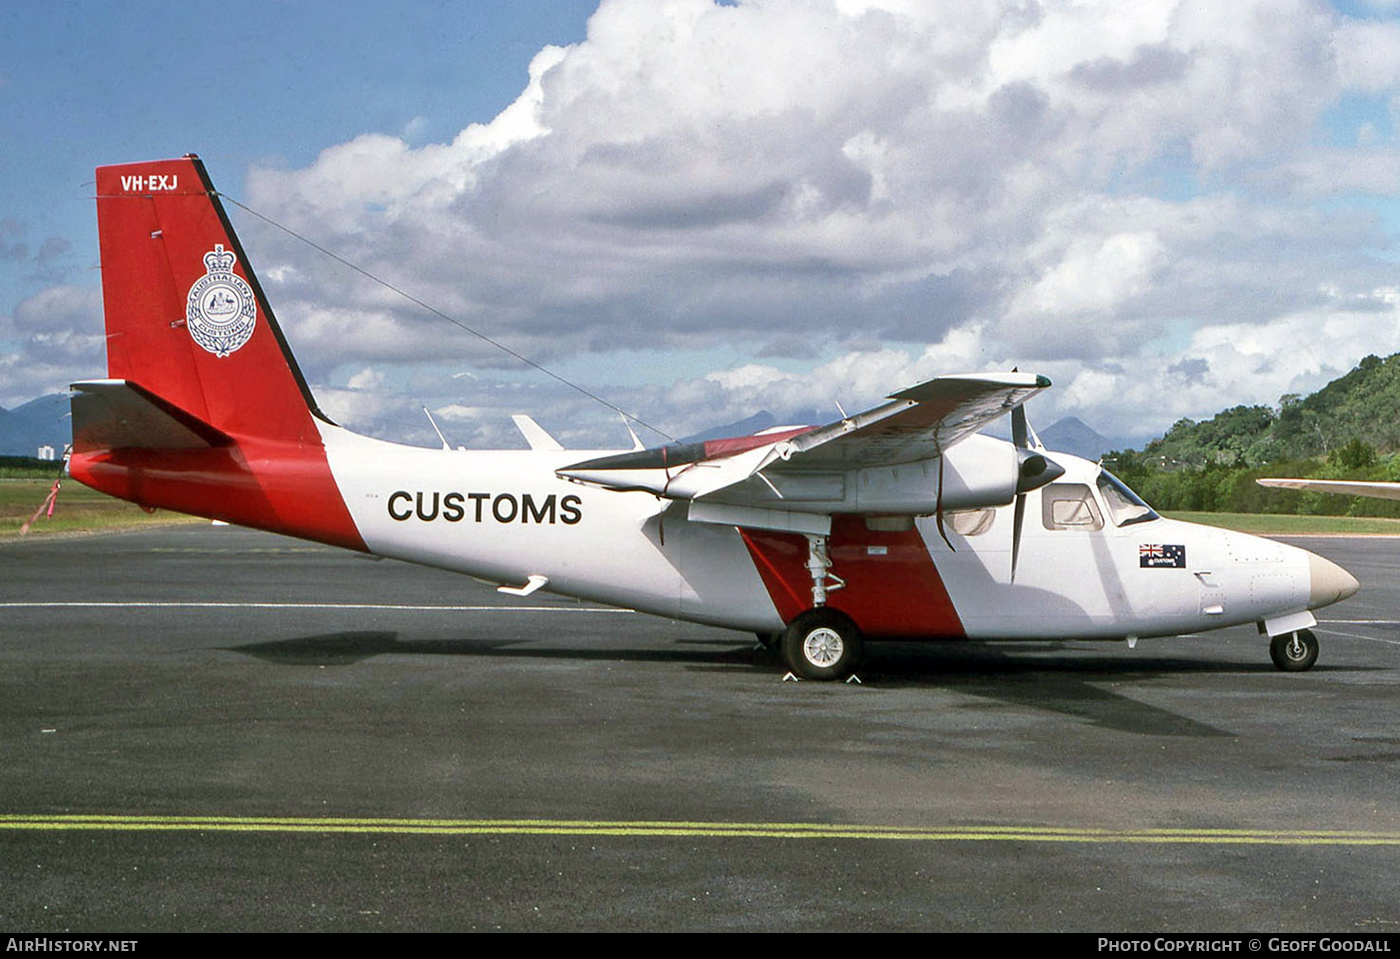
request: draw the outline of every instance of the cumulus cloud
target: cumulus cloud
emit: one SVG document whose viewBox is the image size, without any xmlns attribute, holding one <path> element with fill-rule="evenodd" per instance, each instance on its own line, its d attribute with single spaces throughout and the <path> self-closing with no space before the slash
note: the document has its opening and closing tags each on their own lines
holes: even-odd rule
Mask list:
<svg viewBox="0 0 1400 959">
<path fill-rule="evenodd" d="M 12 407 L 44 394 L 62 391 L 73 381 L 101 375 L 105 368 L 104 351 L 105 343 L 96 319 L 100 314 L 100 292 L 94 288 L 59 286 L 48 288 L 22 301 L 10 315 L 0 315 L 0 407 Z"/>
<path fill-rule="evenodd" d="M 12 218 L 0 219 L 0 264 L 7 264 L 20 276 L 31 284 L 42 283 L 56 284 L 63 280 L 65 273 L 63 259 L 71 249 L 71 243 L 63 237 L 49 236 L 39 242 L 37 249 L 32 248 L 27 239 L 28 230 L 24 224 Z"/>
<path fill-rule="evenodd" d="M 371 133 L 328 147 L 306 168 L 252 170 L 247 203 L 480 332 L 547 364 L 594 356 L 589 386 L 679 432 L 768 407 L 776 416 L 870 401 L 928 374 L 1019 366 L 1057 379 L 1044 414 L 1076 413 L 1103 431 L 1144 437 L 1179 418 L 1312 387 L 1397 338 L 1392 264 L 1374 255 L 1394 242 L 1378 205 L 1396 192 L 1397 142 L 1375 123 L 1352 144 L 1331 143 L 1318 129 L 1350 97 L 1400 103 L 1400 25 L 1389 19 L 1350 18 L 1316 0 L 1245 0 L 1233 4 L 1080 2 L 932 4 L 877 0 L 719 5 L 706 0 L 603 0 L 582 43 L 538 51 L 522 94 L 492 121 L 468 126 L 446 142 L 416 144 L 428 125 L 415 120 L 400 138 Z M 477 338 L 252 220 L 250 248 L 306 369 L 352 417 L 382 432 L 426 403 L 461 425 L 538 403 L 548 418 L 598 424 L 609 416 L 553 382 L 522 390 L 509 359 Z M 679 357 L 724 356 L 703 376 L 673 368 Z M 412 398 L 367 401 L 375 390 Z"/>
</svg>

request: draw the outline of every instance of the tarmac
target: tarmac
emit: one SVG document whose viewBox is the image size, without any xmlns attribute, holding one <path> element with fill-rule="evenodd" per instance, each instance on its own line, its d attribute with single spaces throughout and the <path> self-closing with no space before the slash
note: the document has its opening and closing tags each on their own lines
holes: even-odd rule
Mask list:
<svg viewBox="0 0 1400 959">
<path fill-rule="evenodd" d="M 875 644 L 856 684 L 784 683 L 784 667 L 745 635 L 546 597 L 510 598 L 464 577 L 238 529 L 200 525 L 94 537 L 0 543 L 0 932 L 504 930 L 1295 932 L 1400 932 L 1400 705 L 1400 539 L 1335 537 L 1289 539 L 1348 567 L 1363 583 L 1358 597 L 1319 613 L 1320 661 L 1309 673 L 1278 673 L 1254 628 L 1126 643 Z"/>
</svg>

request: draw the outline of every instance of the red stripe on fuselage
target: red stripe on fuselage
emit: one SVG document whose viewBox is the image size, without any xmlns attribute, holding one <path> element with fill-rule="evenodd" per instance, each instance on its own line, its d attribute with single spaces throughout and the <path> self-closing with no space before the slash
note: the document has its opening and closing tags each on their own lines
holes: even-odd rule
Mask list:
<svg viewBox="0 0 1400 959">
<path fill-rule="evenodd" d="M 144 506 L 169 509 L 360 551 L 369 552 L 332 477 L 324 447 L 242 438 L 233 445 L 184 450 L 121 449 L 75 452 L 70 462 L 70 474 L 85 485 Z"/>
<path fill-rule="evenodd" d="M 876 637 L 904 638 L 964 637 L 965 631 L 923 539 L 917 529 L 895 532 L 869 530 L 861 516 L 836 516 L 828 540 L 828 554 L 833 564 L 830 571 L 846 581 L 846 587 L 828 592 L 827 606 L 849 615 L 865 635 Z M 806 566 L 809 545 L 802 535 L 741 528 L 742 535 L 767 590 L 785 623 L 812 607 L 811 578 Z"/>
</svg>

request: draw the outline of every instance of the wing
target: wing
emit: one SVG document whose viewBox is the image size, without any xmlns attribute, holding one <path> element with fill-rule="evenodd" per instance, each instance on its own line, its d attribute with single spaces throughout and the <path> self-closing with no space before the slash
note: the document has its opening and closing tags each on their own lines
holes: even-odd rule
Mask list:
<svg viewBox="0 0 1400 959">
<path fill-rule="evenodd" d="M 871 410 L 790 439 L 791 453 L 783 456 L 783 463 L 772 466 L 776 470 L 846 469 L 897 465 L 934 457 L 1051 385 L 1047 377 L 1031 374 L 1011 373 L 992 375 L 952 375 L 940 377 L 890 395 L 890 402 Z"/>
<path fill-rule="evenodd" d="M 673 499 L 722 498 L 728 502 L 765 501 L 783 498 L 766 474 L 822 486 L 828 479 L 834 484 L 845 471 L 910 463 L 935 457 L 1046 388 L 1051 382 L 1041 375 L 1015 373 L 943 376 L 890 395 L 888 403 L 822 427 L 666 447 L 605 457 L 578 463 L 557 471 L 561 477 L 616 490 L 642 490 Z"/>
<path fill-rule="evenodd" d="M 1391 482 L 1367 481 L 1321 480 L 1282 478 L 1267 478 L 1256 480 L 1261 486 L 1293 489 L 1347 495 L 1396 500 L 1400 500 L 1400 483 Z"/>
</svg>

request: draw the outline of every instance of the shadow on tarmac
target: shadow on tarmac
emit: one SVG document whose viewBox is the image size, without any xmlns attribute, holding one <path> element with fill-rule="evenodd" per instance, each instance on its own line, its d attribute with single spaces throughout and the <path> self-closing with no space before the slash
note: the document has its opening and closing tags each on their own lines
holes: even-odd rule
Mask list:
<svg viewBox="0 0 1400 959">
<path fill-rule="evenodd" d="M 1064 715 L 1098 726 L 1141 735 L 1202 738 L 1230 737 L 1234 734 L 1104 688 L 1116 683 L 1140 684 L 1160 676 L 1189 674 L 1253 676 L 1275 672 L 1270 664 L 1243 664 L 1156 655 L 1088 653 L 1059 642 L 1019 643 L 1013 653 L 1003 644 L 961 642 L 941 644 L 885 643 L 871 645 L 859 674 L 861 685 L 846 687 L 805 682 L 803 688 L 864 690 L 877 693 L 939 689 L 1019 707 Z M 347 631 L 223 648 L 283 666 L 347 666 L 373 657 L 391 655 L 483 657 L 546 661 L 645 662 L 670 664 L 707 672 L 764 671 L 778 680 L 786 670 L 778 657 L 745 640 L 683 639 L 661 649 L 542 648 L 537 641 L 514 638 L 468 638 L 441 640 L 402 640 L 392 631 Z"/>
</svg>

